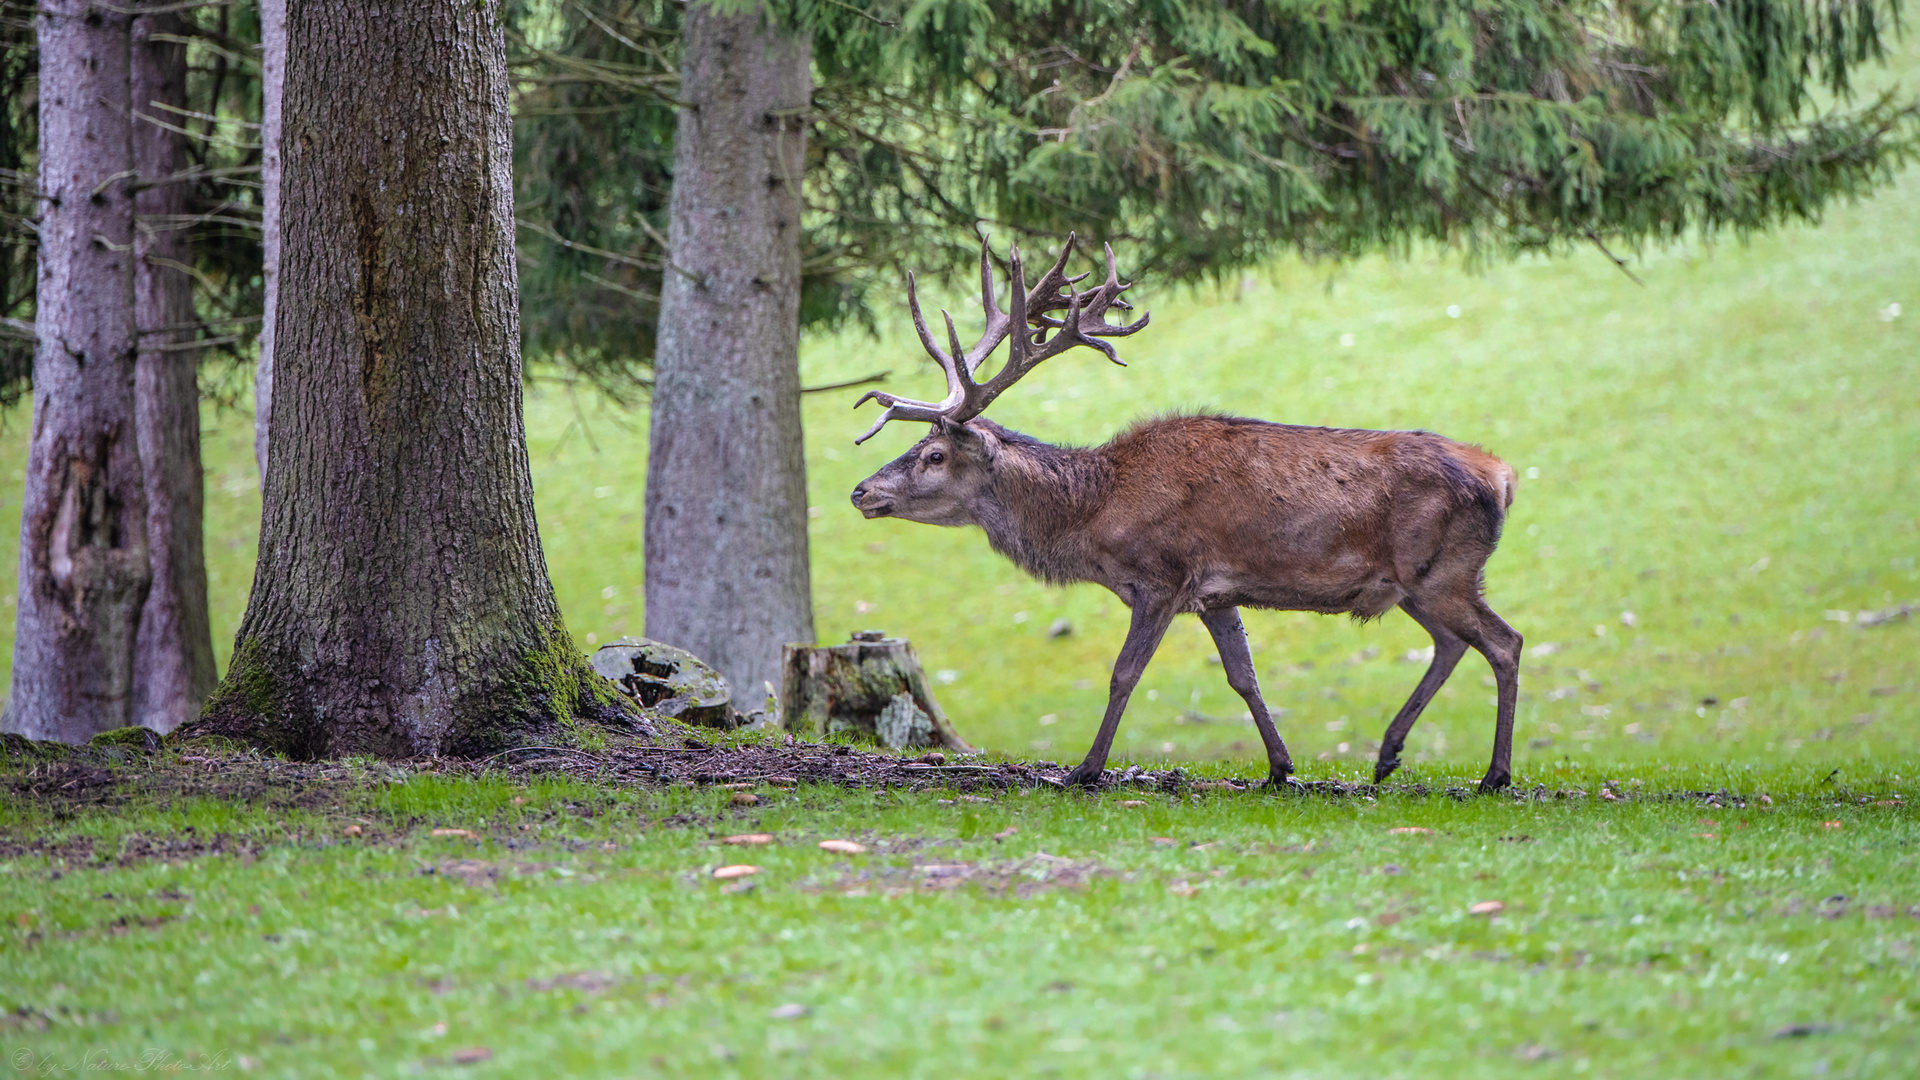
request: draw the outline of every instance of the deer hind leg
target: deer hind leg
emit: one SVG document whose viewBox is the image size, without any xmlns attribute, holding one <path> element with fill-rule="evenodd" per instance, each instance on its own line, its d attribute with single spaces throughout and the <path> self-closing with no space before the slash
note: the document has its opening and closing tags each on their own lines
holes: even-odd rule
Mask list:
<svg viewBox="0 0 1920 1080">
<path fill-rule="evenodd" d="M 1113 669 L 1108 706 L 1093 744 L 1082 763 L 1073 770 L 1066 779 L 1068 785 L 1091 786 L 1099 782 L 1123 713 L 1130 697 L 1148 662 L 1155 652 L 1175 612 L 1171 605 L 1152 605 L 1143 598 L 1135 602 L 1127 638 Z"/>
<path fill-rule="evenodd" d="M 1511 747 L 1516 707 L 1519 664 L 1523 642 L 1522 636 L 1490 609 L 1475 589 L 1474 594 L 1444 606 L 1427 603 L 1426 609 L 1450 631 L 1485 656 L 1493 670 L 1497 686 L 1495 739 L 1490 766 L 1479 786 L 1482 793 L 1490 793 L 1511 784 Z"/>
<path fill-rule="evenodd" d="M 1277 786 L 1283 785 L 1293 771 L 1290 755 L 1262 699 L 1242 620 L 1236 606 L 1200 612 L 1199 617 L 1208 629 L 1219 653 L 1229 685 L 1247 704 L 1266 749 L 1270 773 L 1270 783 Z"/>
<path fill-rule="evenodd" d="M 1401 602 L 1401 608 L 1431 635 L 1434 645 L 1434 655 L 1429 667 L 1410 697 L 1395 716 L 1384 734 L 1375 770 L 1375 783 L 1381 782 L 1400 765 L 1400 756 L 1408 734 L 1434 696 L 1450 675 L 1467 648 L 1466 642 L 1441 622 L 1422 610 L 1412 599 Z"/>
<path fill-rule="evenodd" d="M 1476 600 L 1476 625 L 1474 634 L 1466 640 L 1486 657 L 1493 669 L 1497 687 L 1497 716 L 1494 746 L 1489 768 L 1480 784 L 1481 793 L 1488 793 L 1507 787 L 1511 782 L 1511 750 L 1516 707 L 1519 664 L 1523 642 L 1522 636 L 1480 600 Z"/>
<path fill-rule="evenodd" d="M 1519 666 L 1523 637 L 1488 607 L 1480 591 L 1480 568 L 1490 550 L 1450 558 L 1438 566 L 1411 599 L 1410 612 L 1432 631 L 1435 625 L 1481 653 L 1490 663 L 1497 683 L 1496 728 L 1491 764 L 1480 784 L 1481 792 L 1493 792 L 1511 783 L 1511 747 L 1517 696 Z M 1436 668 L 1442 656 L 1441 639 L 1436 631 Z M 1392 730 L 1384 747 L 1391 744 Z"/>
</svg>

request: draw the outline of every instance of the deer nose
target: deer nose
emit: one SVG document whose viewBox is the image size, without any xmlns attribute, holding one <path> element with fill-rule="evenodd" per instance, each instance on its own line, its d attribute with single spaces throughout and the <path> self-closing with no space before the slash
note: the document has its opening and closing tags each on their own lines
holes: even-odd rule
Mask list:
<svg viewBox="0 0 1920 1080">
<path fill-rule="evenodd" d="M 867 483 L 862 483 L 853 490 L 851 497 L 852 504 L 862 512 L 863 516 L 870 518 L 885 516 L 891 511 L 894 504 L 883 495 L 879 494 Z"/>
</svg>

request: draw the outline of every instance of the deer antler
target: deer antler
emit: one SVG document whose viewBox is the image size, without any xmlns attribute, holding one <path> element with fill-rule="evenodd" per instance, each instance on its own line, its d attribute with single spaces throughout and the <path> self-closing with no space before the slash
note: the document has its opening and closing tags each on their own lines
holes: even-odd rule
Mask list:
<svg viewBox="0 0 1920 1080">
<path fill-rule="evenodd" d="M 1072 287 L 1088 275 L 1069 277 L 1064 272 L 1076 238 L 1071 233 L 1058 260 L 1029 291 L 1017 246 L 1010 248 L 1010 311 L 1001 311 L 996 302 L 988 241 L 983 239 L 981 257 L 982 294 L 987 327 L 972 349 L 962 350 L 951 316 L 943 310 L 950 345 L 945 351 L 935 342 L 918 305 L 915 278 L 908 273 L 908 302 L 921 343 L 946 374 L 948 393 L 937 403 L 903 398 L 881 391 L 869 391 L 856 402 L 856 408 L 872 398 L 886 407 L 873 426 L 854 442 L 861 444 L 892 420 L 964 422 L 980 414 L 990 403 L 1040 363 L 1078 345 L 1094 347 L 1114 363 L 1124 366 L 1113 346 L 1101 338 L 1127 336 L 1148 325 L 1148 313 L 1132 324 L 1113 326 L 1104 321 L 1108 309 L 1133 310 L 1119 295 L 1132 286 L 1120 284 L 1111 245 L 1105 247 L 1108 271 L 1105 283 L 1083 294 Z M 1012 336 L 1009 355 L 999 371 L 985 384 L 976 383 L 975 374 L 1000 343 Z M 1049 318 L 1048 312 L 1065 310 L 1064 318 Z"/>
</svg>

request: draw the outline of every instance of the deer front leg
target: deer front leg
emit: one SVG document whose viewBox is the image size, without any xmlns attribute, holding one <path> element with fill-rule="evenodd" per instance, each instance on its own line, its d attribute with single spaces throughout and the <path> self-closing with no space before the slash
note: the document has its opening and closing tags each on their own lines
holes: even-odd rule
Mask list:
<svg viewBox="0 0 1920 1080">
<path fill-rule="evenodd" d="M 1127 638 L 1113 669 L 1107 708 L 1094 742 L 1083 762 L 1065 779 L 1068 785 L 1093 786 L 1100 781 L 1121 718 L 1131 695 L 1148 662 L 1156 651 L 1174 613 L 1170 605 L 1150 603 L 1143 599 L 1135 602 Z"/>
<path fill-rule="evenodd" d="M 1293 771 L 1290 755 L 1271 718 L 1259 690 L 1256 670 L 1252 661 L 1243 623 L 1236 606 L 1202 612 L 1199 616 L 1208 629 L 1217 648 L 1230 687 L 1243 698 L 1249 708 L 1266 750 L 1270 773 L 1269 782 L 1276 787 L 1284 786 Z"/>
</svg>

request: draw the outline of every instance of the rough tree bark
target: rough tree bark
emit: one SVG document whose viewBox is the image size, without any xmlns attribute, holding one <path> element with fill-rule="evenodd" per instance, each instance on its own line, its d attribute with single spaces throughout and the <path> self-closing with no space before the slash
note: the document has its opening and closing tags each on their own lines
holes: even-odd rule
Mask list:
<svg viewBox="0 0 1920 1080">
<path fill-rule="evenodd" d="M 146 501 L 135 421 L 134 196 L 130 118 L 130 15 L 86 0 L 42 0 L 38 10 L 41 206 L 32 421 L 22 512 L 13 684 L 0 729 L 36 738 L 78 742 L 131 721 L 134 642 L 150 578 L 146 537 Z"/>
<path fill-rule="evenodd" d="M 670 268 L 663 281 L 654 376 L 645 531 L 646 635 L 694 653 L 720 670 L 733 686 L 736 700 L 758 700 L 767 682 L 779 686 L 782 645 L 813 640 L 797 356 L 804 123 L 810 99 L 809 41 L 770 27 L 762 10 L 720 17 L 705 4 L 693 4 L 685 16 L 679 114 L 668 240 Z"/>
<path fill-rule="evenodd" d="M 936 746 L 968 753 L 972 749 L 959 735 L 936 700 L 915 652 L 905 638 L 887 638 L 880 632 L 861 631 L 847 644 L 831 646 L 789 645 L 784 652 L 780 698 L 782 727 L 816 740 L 840 733 L 897 749 Z"/>
<path fill-rule="evenodd" d="M 579 719 L 618 719 L 626 714 L 611 686 L 590 671 L 561 622 L 536 532 L 522 409 L 506 63 L 498 6 L 443 0 L 409 7 L 404 18 L 373 0 L 336 0 L 290 6 L 283 125 L 283 294 L 302 298 L 279 312 L 259 566 L 228 674 L 191 733 L 225 734 L 299 756 L 360 752 L 388 756 L 477 753 L 519 744 Z"/>
<path fill-rule="evenodd" d="M 280 269 L 281 197 L 281 156 L 282 104 L 287 48 L 286 25 L 286 0 L 261 0 L 259 9 L 262 57 L 261 181 L 262 185 L 263 319 L 257 340 L 258 352 L 255 376 L 255 450 L 259 475 L 264 479 L 267 469 L 267 445 L 273 395 L 273 355 L 277 326 L 276 310 Z"/>
<path fill-rule="evenodd" d="M 132 23 L 131 88 L 135 119 L 131 130 L 133 166 L 142 184 L 135 198 L 134 289 L 138 347 L 135 374 L 135 418 L 146 496 L 147 541 L 152 580 L 140 618 L 133 656 L 132 722 L 164 733 L 197 716 L 217 679 L 209 622 L 203 536 L 204 483 L 201 458 L 197 355 L 192 346 L 194 313 L 189 236 L 178 221 L 190 211 L 186 184 L 162 181 L 188 164 L 185 136 L 153 120 L 178 121 L 158 105 L 186 108 L 186 47 L 177 38 L 188 28 L 177 13 L 137 16 Z"/>
</svg>

